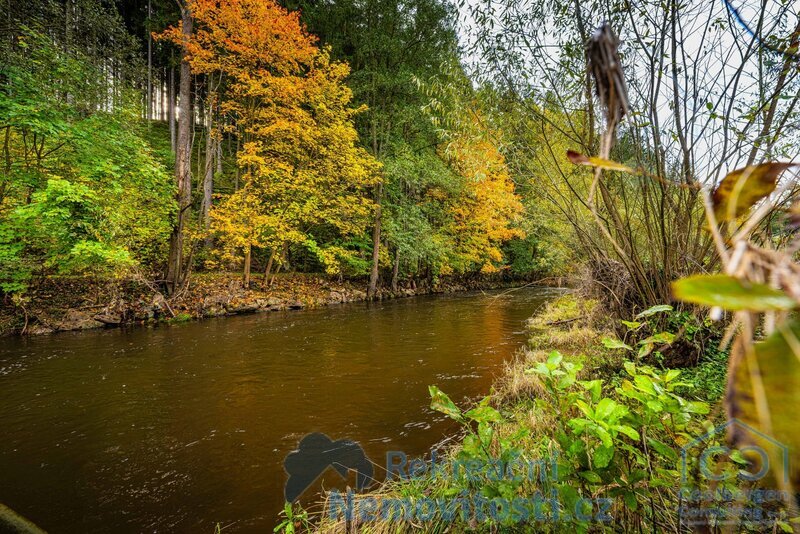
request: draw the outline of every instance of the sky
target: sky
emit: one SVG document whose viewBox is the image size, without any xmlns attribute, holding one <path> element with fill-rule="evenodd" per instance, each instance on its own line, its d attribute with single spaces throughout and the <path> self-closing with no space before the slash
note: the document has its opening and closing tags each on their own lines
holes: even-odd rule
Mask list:
<svg viewBox="0 0 800 534">
<path fill-rule="evenodd" d="M 694 153 L 696 172 L 701 180 L 716 182 L 727 172 L 742 164 L 750 150 L 730 151 L 757 99 L 770 94 L 785 54 L 769 49 L 777 40 L 786 39 L 797 25 L 800 2 L 737 0 L 687 0 L 678 11 L 677 84 L 672 83 L 671 53 L 668 38 L 663 68 L 655 105 L 664 143 L 674 152 L 677 143 L 674 104 L 677 96 L 683 130 Z M 459 8 L 459 37 L 464 53 L 462 60 L 485 80 L 496 81 L 500 79 L 499 71 L 487 65 L 485 51 L 475 52 L 474 45 L 480 28 L 491 43 L 499 42 L 515 52 L 516 64 L 505 63 L 506 75 L 514 78 L 526 94 L 540 94 L 557 88 L 564 93 L 561 65 L 564 46 L 576 41 L 560 27 L 575 27 L 574 12 L 553 10 L 554 3 L 534 0 L 466 0 Z M 653 107 L 644 98 L 652 88 L 648 56 L 660 57 L 659 45 L 663 40 L 665 15 L 655 2 L 628 3 L 632 14 L 595 12 L 596 19 L 609 19 L 623 41 L 620 50 L 634 110 L 644 112 L 639 118 L 633 113 L 627 120 L 642 123 L 652 120 L 644 111 Z M 787 128 L 786 146 L 799 146 L 795 127 Z M 744 132 L 745 138 L 755 137 L 761 126 L 757 124 Z M 587 6 L 582 13 L 591 27 L 592 8 Z M 476 9 L 484 15 L 483 24 L 477 24 L 473 13 Z M 530 15 L 543 9 L 548 14 L 535 21 Z M 794 148 L 779 159 L 794 159 Z M 789 100 L 781 100 L 779 112 L 789 106 Z M 526 40 L 535 45 L 522 45 Z"/>
</svg>

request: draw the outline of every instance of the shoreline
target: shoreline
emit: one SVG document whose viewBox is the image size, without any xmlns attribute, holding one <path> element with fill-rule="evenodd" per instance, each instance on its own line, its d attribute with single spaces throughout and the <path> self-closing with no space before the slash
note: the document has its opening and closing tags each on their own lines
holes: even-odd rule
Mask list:
<svg viewBox="0 0 800 534">
<path fill-rule="evenodd" d="M 705 351 L 693 366 L 667 368 L 652 365 L 658 360 L 633 359 L 621 347 L 608 347 L 607 338 L 614 336 L 613 321 L 609 321 L 598 301 L 572 292 L 550 301 L 526 321 L 528 341 L 494 381 L 483 400 L 456 404 L 437 386 L 431 387 L 431 408 L 458 422 L 460 427 L 435 445 L 441 468 L 420 468 L 417 475 L 390 477 L 364 492 L 348 494 L 343 502 L 334 490 L 323 494 L 308 510 L 299 505 L 291 509 L 293 517 L 303 517 L 306 532 L 341 534 L 362 529 L 378 533 L 414 533 L 421 518 L 435 531 L 516 532 L 561 532 L 565 530 L 591 531 L 611 525 L 613 531 L 626 531 L 649 520 L 653 513 L 672 516 L 682 475 L 673 467 L 685 444 L 678 431 L 703 436 L 708 424 L 724 424 L 718 411 L 712 411 L 725 392 L 696 389 L 693 385 L 713 380 L 721 383 L 727 366 L 715 372 L 711 353 Z M 517 469 L 511 457 L 548 461 L 558 459 L 558 470 L 531 469 L 537 476 L 508 476 L 486 468 Z M 640 460 L 654 466 L 652 473 L 642 470 L 638 493 L 615 487 L 615 478 Z M 579 423 L 596 420 L 599 409 L 606 409 L 602 422 L 614 416 L 624 423 L 607 434 L 586 434 Z M 607 462 L 588 463 L 586 444 L 593 459 L 600 460 L 605 440 L 611 439 L 612 453 Z M 584 514 L 584 501 L 603 506 L 604 516 Z M 463 465 L 478 466 L 471 476 L 464 476 Z M 660 436 L 646 441 L 654 447 L 645 447 L 641 442 L 647 434 Z M 669 398 L 672 405 L 653 404 Z M 290 520 L 285 512 L 277 520 Z"/>
<path fill-rule="evenodd" d="M 0 337 L 55 334 L 60 332 L 184 322 L 216 317 L 289 310 L 311 309 L 368 300 L 363 281 L 333 280 L 318 274 L 290 273 L 277 278 L 274 285 L 266 288 L 254 283 L 249 289 L 243 288 L 239 276 L 229 273 L 204 273 L 194 277 L 184 292 L 169 299 L 145 282 L 127 280 L 98 282 L 81 279 L 71 280 L 50 280 L 20 304 L 5 302 L 0 307 Z M 416 296 L 532 286 L 564 287 L 564 279 L 510 280 L 485 278 L 468 280 L 443 279 L 433 285 L 408 283 L 394 291 L 382 286 L 373 300 L 388 300 Z"/>
</svg>

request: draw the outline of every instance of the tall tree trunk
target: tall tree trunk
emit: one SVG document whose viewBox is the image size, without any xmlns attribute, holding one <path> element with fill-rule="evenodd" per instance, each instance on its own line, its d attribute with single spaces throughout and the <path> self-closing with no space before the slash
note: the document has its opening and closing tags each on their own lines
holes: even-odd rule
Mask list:
<svg viewBox="0 0 800 534">
<path fill-rule="evenodd" d="M 383 184 L 379 183 L 376 187 L 375 202 L 376 200 L 376 209 L 373 230 L 373 242 L 372 265 L 367 295 L 369 299 L 375 298 L 377 291 L 377 286 L 379 271 L 379 260 L 381 233 L 381 216 L 382 212 L 381 205 L 382 200 Z"/>
<path fill-rule="evenodd" d="M 234 157 L 234 162 L 236 163 L 235 168 L 234 191 L 238 191 L 239 187 L 240 171 L 240 166 L 238 162 L 238 157 L 240 149 L 240 134 L 236 134 L 236 147 Z"/>
<path fill-rule="evenodd" d="M 243 281 L 244 288 L 247 289 L 250 287 L 251 267 L 251 247 L 252 246 L 248 245 L 245 252 L 244 264 Z"/>
<path fill-rule="evenodd" d="M 223 170 L 223 160 L 222 137 L 222 126 L 218 123 L 217 127 L 216 150 L 216 174 L 222 174 Z"/>
<path fill-rule="evenodd" d="M 400 266 L 400 253 L 399 248 L 395 253 L 395 258 L 393 267 L 392 271 L 391 286 L 393 292 L 396 293 L 398 290 L 399 264 Z"/>
<path fill-rule="evenodd" d="M 71 0 L 66 0 L 64 6 L 65 36 L 65 40 L 64 42 L 66 50 L 69 50 L 70 41 L 71 9 Z M 8 14 L 9 31 L 9 35 L 12 36 L 15 34 L 11 31 L 11 10 L 10 1 L 9 1 L 7 14 Z M 11 42 L 13 42 L 13 37 L 12 38 Z"/>
<path fill-rule="evenodd" d="M 275 248 L 271 249 L 271 250 L 267 265 L 265 270 L 264 277 L 264 286 L 267 285 L 272 268 L 275 256 Z"/>
<path fill-rule="evenodd" d="M 151 2 L 152 1 L 148 0 L 147 9 L 147 19 L 146 23 L 147 41 L 147 80 L 146 97 L 147 101 L 146 110 L 146 118 L 149 122 L 152 118 L 152 100 L 153 102 L 152 93 L 152 37 L 149 28 L 152 11 Z"/>
<path fill-rule="evenodd" d="M 176 120 L 175 111 L 176 107 L 175 96 L 175 68 L 171 61 L 169 71 L 169 77 L 168 100 L 169 102 L 168 115 L 171 149 L 174 154 L 176 151 Z"/>
<path fill-rule="evenodd" d="M 175 174 L 177 190 L 178 216 L 171 235 L 170 244 L 170 251 L 166 278 L 167 290 L 170 294 L 175 292 L 182 283 L 183 279 L 183 251 L 185 226 L 188 219 L 191 203 L 191 136 L 192 122 L 190 101 L 191 97 L 191 75 L 190 66 L 184 49 L 180 67 L 179 109 Z M 187 6 L 182 6 L 181 11 L 183 36 L 188 40 L 192 30 L 193 20 Z"/>
<path fill-rule="evenodd" d="M 159 84 L 160 98 L 160 108 L 159 119 L 164 122 L 167 119 L 166 114 L 166 69 L 162 69 L 160 75 L 161 80 Z"/>
<path fill-rule="evenodd" d="M 201 205 L 201 210 L 200 221 L 206 234 L 206 237 L 204 242 L 206 247 L 210 247 L 211 243 L 211 239 L 209 234 L 210 226 L 210 218 L 209 216 L 212 199 L 214 171 L 214 159 L 216 150 L 215 145 L 215 139 L 213 133 L 213 111 L 212 107 L 214 102 L 213 93 L 213 78 L 210 77 L 208 81 L 209 85 L 207 120 L 205 151 L 205 163 L 203 183 L 203 195 Z"/>
</svg>

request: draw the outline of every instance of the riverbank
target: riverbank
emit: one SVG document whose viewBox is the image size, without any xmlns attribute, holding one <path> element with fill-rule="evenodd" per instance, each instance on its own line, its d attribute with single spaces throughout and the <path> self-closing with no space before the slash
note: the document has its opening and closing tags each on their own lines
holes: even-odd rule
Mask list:
<svg viewBox="0 0 800 534">
<path fill-rule="evenodd" d="M 4 300 L 0 308 L 0 336 L 49 334 L 57 332 L 195 320 L 212 317 L 287 310 L 300 310 L 367 300 L 364 281 L 330 279 L 323 275 L 298 273 L 278 274 L 268 288 L 255 282 L 247 289 L 242 286 L 240 274 L 232 273 L 204 273 L 194 275 L 184 291 L 168 299 L 151 284 L 138 280 L 99 281 L 85 278 L 49 278 L 21 301 Z M 443 278 L 432 285 L 423 282 L 400 285 L 395 292 L 385 287 L 380 288 L 375 299 L 380 300 L 485 289 L 498 289 L 524 285 L 524 281 L 508 280 L 498 277 L 484 277 L 465 280 Z M 557 286 L 560 280 L 550 280 Z"/>
<path fill-rule="evenodd" d="M 570 294 L 551 302 L 528 322 L 529 343 L 507 366 L 484 400 L 474 405 L 459 407 L 433 385 L 431 407 L 460 423 L 462 433 L 445 441 L 453 444 L 439 454 L 438 468 L 422 469 L 404 479 L 391 479 L 347 502 L 332 492 L 321 506 L 321 514 L 309 521 L 302 511 L 293 509 L 282 525 L 326 533 L 368 531 L 372 533 L 426 531 L 518 532 L 605 531 L 680 531 L 681 449 L 722 419 L 719 403 L 724 382 L 727 353 L 703 348 L 690 368 L 670 369 L 658 362 L 680 360 L 671 353 L 682 352 L 695 341 L 718 341 L 718 333 L 686 313 L 673 312 L 669 306 L 654 308 L 623 325 L 624 336 L 594 302 Z M 512 471 L 520 466 L 533 466 L 526 472 Z M 468 474 L 463 465 L 480 466 Z M 644 346 L 637 357 L 631 352 Z M 707 445 L 717 445 L 722 436 Z"/>
</svg>

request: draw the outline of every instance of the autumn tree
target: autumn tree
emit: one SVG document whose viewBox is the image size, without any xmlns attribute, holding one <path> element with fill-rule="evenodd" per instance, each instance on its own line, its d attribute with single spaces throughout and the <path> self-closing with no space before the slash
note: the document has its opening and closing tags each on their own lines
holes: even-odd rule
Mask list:
<svg viewBox="0 0 800 534">
<path fill-rule="evenodd" d="M 373 203 L 364 196 L 364 189 L 375 186 L 379 179 L 377 163 L 357 144 L 358 138 L 353 122 L 358 109 L 351 108 L 352 93 L 343 82 L 350 71 L 346 64 L 331 61 L 328 50 L 318 48 L 313 37 L 305 31 L 296 13 L 290 13 L 271 1 L 231 0 L 219 3 L 211 0 L 196 0 L 190 6 L 196 26 L 191 39 L 186 40 L 176 27 L 167 31 L 167 37 L 185 44 L 191 67 L 195 73 L 219 77 L 225 80 L 224 94 L 219 95 L 221 111 L 235 117 L 236 131 L 243 141 L 237 159 L 243 171 L 246 193 L 237 193 L 224 201 L 219 213 L 212 215 L 212 228 L 222 240 L 238 242 L 244 256 L 245 282 L 249 281 L 252 246 L 276 250 L 288 244 L 304 243 L 310 239 L 307 230 L 314 225 L 327 224 L 343 234 L 359 232 L 373 211 Z M 245 205 L 252 211 L 251 228 L 225 222 L 225 216 L 238 216 L 237 205 Z"/>
<path fill-rule="evenodd" d="M 476 267 L 485 273 L 497 272 L 503 261 L 502 244 L 513 239 L 526 237 L 518 225 L 522 218 L 523 206 L 512 181 L 504 157 L 489 139 L 463 136 L 454 141 L 450 146 L 453 167 L 464 180 L 460 194 L 451 201 L 448 207 L 449 221 L 444 230 L 451 240 L 449 270 L 455 269 L 461 272 L 468 272 Z"/>
<path fill-rule="evenodd" d="M 440 0 L 381 0 L 366 2 L 359 0 L 342 0 L 332 3 L 322 3 L 311 0 L 288 1 L 288 5 L 299 7 L 311 30 L 330 46 L 335 57 L 348 61 L 354 71 L 349 82 L 357 102 L 366 104 L 368 109 L 358 120 L 357 125 L 362 141 L 372 155 L 389 168 L 399 169 L 415 162 L 429 161 L 436 156 L 437 136 L 421 109 L 427 100 L 415 82 L 415 78 L 425 79 L 438 74 L 442 63 L 456 50 L 457 42 L 454 26 L 455 14 L 451 3 Z M 377 206 L 370 235 L 372 261 L 368 293 L 374 297 L 378 286 L 380 268 L 390 257 L 409 256 L 400 252 L 400 247 L 391 243 L 391 250 L 384 250 L 386 214 L 394 213 L 398 192 L 410 184 L 413 190 L 420 190 L 410 182 L 433 177 L 423 168 L 417 168 L 413 175 L 386 174 L 386 179 L 374 187 L 373 193 Z M 403 199 L 403 204 L 413 203 L 419 199 Z M 419 241 L 426 241 L 428 236 L 418 235 Z M 434 164 L 435 169 L 442 170 L 442 165 Z M 394 236 L 400 228 L 394 227 Z"/>
<path fill-rule="evenodd" d="M 185 275 L 184 244 L 187 223 L 190 214 L 191 202 L 191 134 L 193 126 L 191 99 L 190 45 L 194 23 L 191 6 L 180 0 L 179 4 L 181 20 L 177 26 L 156 37 L 170 39 L 181 47 L 181 58 L 179 74 L 178 117 L 177 139 L 175 145 L 175 166 L 176 198 L 178 205 L 178 211 L 170 239 L 170 249 L 167 263 L 166 280 L 167 292 L 174 293 L 183 282 Z M 148 93 L 148 114 L 150 96 Z"/>
</svg>

